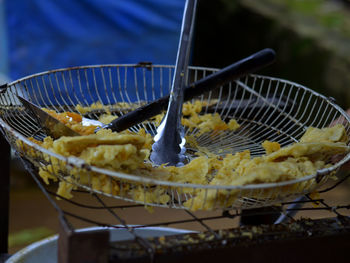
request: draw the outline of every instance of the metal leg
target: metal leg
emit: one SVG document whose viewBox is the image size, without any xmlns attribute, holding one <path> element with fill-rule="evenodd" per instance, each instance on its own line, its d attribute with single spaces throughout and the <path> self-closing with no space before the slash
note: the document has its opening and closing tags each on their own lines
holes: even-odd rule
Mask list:
<svg viewBox="0 0 350 263">
<path fill-rule="evenodd" d="M 1 213 L 0 220 L 0 262 L 6 259 L 8 255 L 8 236 L 9 232 L 8 228 L 9 224 L 9 200 L 10 178 L 10 164 L 11 150 L 10 146 L 6 140 L 0 132 L 0 183 L 0 209 Z"/>
</svg>

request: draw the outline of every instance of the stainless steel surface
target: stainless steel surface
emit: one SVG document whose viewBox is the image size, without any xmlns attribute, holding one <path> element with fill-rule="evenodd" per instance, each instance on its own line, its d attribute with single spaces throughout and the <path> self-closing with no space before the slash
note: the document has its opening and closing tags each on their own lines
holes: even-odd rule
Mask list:
<svg viewBox="0 0 350 263">
<path fill-rule="evenodd" d="M 104 124 L 102 123 L 101 122 L 96 120 L 83 117 L 82 118 L 82 125 L 85 126 L 90 126 L 92 125 L 100 127 Z"/>
<path fill-rule="evenodd" d="M 55 118 L 48 113 L 29 101 L 22 97 L 18 95 L 17 96 L 25 108 L 29 110 L 36 117 L 48 134 L 54 138 L 58 138 L 62 136 L 78 136 L 79 134 L 67 126 L 59 120 Z"/>
<path fill-rule="evenodd" d="M 182 110 L 182 106 L 184 99 L 184 88 L 187 77 L 187 69 L 191 48 L 191 44 L 194 27 L 194 23 L 196 10 L 197 0 L 187 0 L 185 6 L 179 44 L 173 80 L 170 96 L 168 108 L 164 118 L 160 126 L 158 127 L 156 136 L 154 138 L 154 143 L 152 147 L 151 159 L 154 163 L 159 165 L 163 164 L 174 165 L 183 165 L 185 161 L 185 144 L 184 129 L 181 123 Z"/>
</svg>

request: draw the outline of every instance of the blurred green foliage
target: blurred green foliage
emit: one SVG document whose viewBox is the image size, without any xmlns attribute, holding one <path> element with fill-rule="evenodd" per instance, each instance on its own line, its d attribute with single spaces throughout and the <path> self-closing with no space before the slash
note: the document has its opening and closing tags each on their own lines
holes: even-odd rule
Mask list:
<svg viewBox="0 0 350 263">
<path fill-rule="evenodd" d="M 350 31 L 350 9 L 329 0 L 240 0 L 236 1 L 228 0 L 220 0 L 216 1 L 199 1 L 194 44 L 193 65 L 215 67 L 221 68 L 266 47 L 273 48 L 277 54 L 277 59 L 274 64 L 256 73 L 287 79 L 304 85 L 324 95 L 334 97 L 339 105 L 345 108 L 350 107 L 350 92 L 349 88 L 350 80 Z"/>
<path fill-rule="evenodd" d="M 349 13 L 346 9 L 346 7 L 338 2 L 334 1 L 326 0 L 287 0 L 283 1 L 277 0 L 262 0 L 262 2 L 271 3 L 277 4 L 285 6 L 284 11 L 291 13 L 297 13 L 308 16 L 313 18 L 317 21 L 322 25 L 328 28 L 346 35 L 350 37 L 350 20 Z"/>
<path fill-rule="evenodd" d="M 36 227 L 38 228 L 25 229 L 18 232 L 12 233 L 9 236 L 9 248 L 15 247 L 19 247 L 27 245 L 45 238 L 54 234 L 54 231 L 45 227 Z"/>
</svg>

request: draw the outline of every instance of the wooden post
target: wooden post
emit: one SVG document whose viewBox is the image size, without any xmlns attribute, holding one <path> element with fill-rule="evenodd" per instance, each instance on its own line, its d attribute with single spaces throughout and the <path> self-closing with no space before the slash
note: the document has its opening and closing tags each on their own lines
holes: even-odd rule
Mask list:
<svg viewBox="0 0 350 263">
<path fill-rule="evenodd" d="M 109 230 L 101 230 L 78 232 L 70 229 L 66 223 L 65 219 L 62 217 L 60 217 L 60 227 L 58 243 L 58 263 L 107 263 L 109 255 Z"/>
<path fill-rule="evenodd" d="M 6 258 L 8 253 L 8 249 L 9 219 L 9 201 L 10 179 L 10 168 L 11 150 L 10 146 L 2 134 L 0 132 L 0 262 Z"/>
</svg>

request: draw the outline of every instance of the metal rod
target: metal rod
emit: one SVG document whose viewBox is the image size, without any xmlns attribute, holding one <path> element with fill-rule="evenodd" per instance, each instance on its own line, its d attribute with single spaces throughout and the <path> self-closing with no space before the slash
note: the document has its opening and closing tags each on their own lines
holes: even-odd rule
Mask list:
<svg viewBox="0 0 350 263">
<path fill-rule="evenodd" d="M 170 165 L 174 165 L 183 164 L 185 160 L 184 154 L 185 148 L 184 130 L 181 124 L 182 108 L 184 97 L 184 88 L 187 75 L 187 70 L 190 52 L 191 43 L 193 32 L 197 0 L 187 0 L 186 2 L 182 24 L 180 39 L 173 81 L 170 96 L 167 112 L 161 124 L 157 130 L 157 134 L 154 138 L 155 142 L 152 147 L 151 160 L 158 165 L 166 163 Z"/>
<path fill-rule="evenodd" d="M 282 212 L 278 219 L 273 223 L 275 224 L 279 224 L 285 222 L 289 219 L 293 218 L 294 216 L 299 210 L 304 203 L 302 202 L 307 200 L 308 199 L 304 196 L 302 196 L 296 199 L 295 198 L 295 202 L 289 205 L 286 212 L 284 213 Z"/>
</svg>

